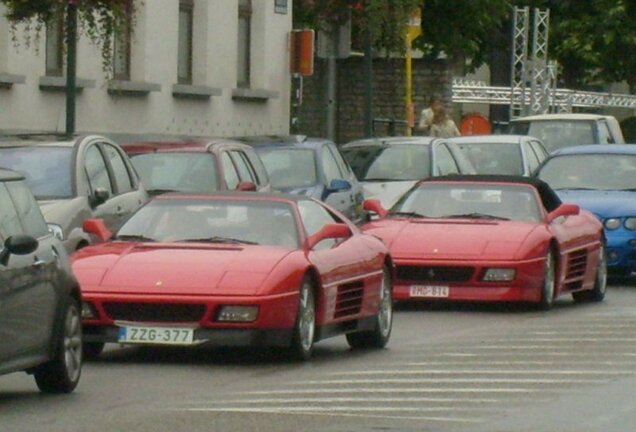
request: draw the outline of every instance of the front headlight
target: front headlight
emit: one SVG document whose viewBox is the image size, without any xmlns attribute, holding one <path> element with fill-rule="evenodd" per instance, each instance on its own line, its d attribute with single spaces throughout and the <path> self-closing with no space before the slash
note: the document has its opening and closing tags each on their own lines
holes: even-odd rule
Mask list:
<svg viewBox="0 0 636 432">
<path fill-rule="evenodd" d="M 228 322 L 252 322 L 256 320 L 258 313 L 258 306 L 246 306 L 230 305 L 222 306 L 217 316 L 217 321 Z"/>
<path fill-rule="evenodd" d="M 606 219 L 604 223 L 605 228 L 609 230 L 613 230 L 617 229 L 621 226 L 621 222 L 620 219 L 616 218 L 609 218 L 611 219 Z"/>
<path fill-rule="evenodd" d="M 624 225 L 626 229 L 631 230 L 636 230 L 636 217 L 630 217 L 626 219 Z"/>
<path fill-rule="evenodd" d="M 516 269 L 504 268 L 488 268 L 482 277 L 482 281 L 491 282 L 498 282 L 511 281 L 515 279 L 516 273 Z"/>
<path fill-rule="evenodd" d="M 47 224 L 49 232 L 53 234 L 56 238 L 63 242 L 64 238 L 64 235 L 62 227 L 56 224 L 49 223 Z"/>
</svg>

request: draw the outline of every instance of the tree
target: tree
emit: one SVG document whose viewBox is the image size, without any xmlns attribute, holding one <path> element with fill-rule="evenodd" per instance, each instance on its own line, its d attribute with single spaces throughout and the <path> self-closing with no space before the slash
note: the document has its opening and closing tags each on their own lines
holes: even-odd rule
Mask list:
<svg viewBox="0 0 636 432">
<path fill-rule="evenodd" d="M 627 81 L 631 94 L 636 94 L 636 22 L 633 18 L 636 14 L 636 4 L 631 0 L 595 0 L 591 1 L 559 0 L 516 0 L 517 5 L 545 8 L 550 8 L 550 24 L 549 51 L 550 57 L 556 59 L 561 67 L 561 78 L 567 87 L 578 88 L 588 85 L 595 85 L 611 82 Z"/>
</svg>

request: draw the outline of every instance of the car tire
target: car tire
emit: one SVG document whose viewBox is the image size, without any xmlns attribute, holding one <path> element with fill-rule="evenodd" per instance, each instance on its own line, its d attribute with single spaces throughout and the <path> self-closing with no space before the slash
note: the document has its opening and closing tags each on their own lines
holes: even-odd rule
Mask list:
<svg viewBox="0 0 636 432">
<path fill-rule="evenodd" d="M 103 351 L 106 343 L 100 342 L 83 342 L 83 355 L 85 359 L 94 359 L 98 358 Z"/>
<path fill-rule="evenodd" d="M 315 308 L 314 285 L 310 276 L 307 275 L 303 278 L 300 289 L 299 296 L 298 311 L 295 324 L 293 329 L 292 340 L 289 349 L 291 357 L 295 360 L 306 361 L 310 358 L 313 352 L 316 326 L 315 314 Z"/>
<path fill-rule="evenodd" d="M 545 258 L 544 275 L 544 279 L 541 291 L 541 297 L 538 306 L 539 309 L 545 311 L 551 309 L 554 303 L 556 281 L 555 275 L 556 273 L 554 256 L 552 251 L 548 251 Z"/>
<path fill-rule="evenodd" d="M 352 349 L 380 349 L 385 347 L 389 340 L 391 334 L 393 315 L 392 282 L 390 273 L 388 269 L 384 267 L 383 272 L 380 294 L 380 305 L 375 324 L 374 329 L 370 331 L 352 332 L 346 334 L 346 339 Z"/>
<path fill-rule="evenodd" d="M 37 367 L 34 372 L 34 378 L 39 389 L 45 393 L 69 393 L 73 391 L 79 382 L 82 366 L 82 330 L 79 304 L 74 298 L 69 297 L 63 314 L 64 320 L 61 327 L 57 333 L 54 356 L 51 360 Z"/>
<path fill-rule="evenodd" d="M 592 290 L 582 291 L 571 293 L 575 302 L 599 302 L 604 300 L 607 288 L 607 262 L 605 245 L 601 244 L 599 251 L 599 262 L 596 273 L 594 286 Z"/>
</svg>

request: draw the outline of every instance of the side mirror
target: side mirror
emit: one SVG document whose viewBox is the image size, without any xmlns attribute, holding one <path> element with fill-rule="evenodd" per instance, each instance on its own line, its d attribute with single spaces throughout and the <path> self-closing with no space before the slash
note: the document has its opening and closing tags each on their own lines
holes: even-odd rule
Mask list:
<svg viewBox="0 0 636 432">
<path fill-rule="evenodd" d="M 237 187 L 238 192 L 239 191 L 250 191 L 254 192 L 257 190 L 257 186 L 254 183 L 250 182 L 240 182 Z"/>
<path fill-rule="evenodd" d="M 103 219 L 86 219 L 83 223 L 82 227 L 85 232 L 91 234 L 95 235 L 99 240 L 103 241 L 107 241 L 112 237 L 112 233 L 106 226 Z"/>
<path fill-rule="evenodd" d="M 346 180 L 342 179 L 336 179 L 332 180 L 329 186 L 329 192 L 339 192 L 351 190 L 352 186 L 350 182 Z"/>
<path fill-rule="evenodd" d="M 91 206 L 92 207 L 96 207 L 104 203 L 110 196 L 110 192 L 103 188 L 96 188 L 92 195 L 89 196 L 89 202 Z"/>
<path fill-rule="evenodd" d="M 313 247 L 323 240 L 328 239 L 346 238 L 352 235 L 351 230 L 347 224 L 341 223 L 331 223 L 333 224 L 328 224 L 307 239 L 307 245 L 308 249 L 313 249 Z"/>
<path fill-rule="evenodd" d="M 6 265 L 11 254 L 18 255 L 26 255 L 34 252 L 38 247 L 38 240 L 31 236 L 25 235 L 15 235 L 7 238 L 4 244 L 4 248 L 0 254 L 0 262 L 4 265 Z"/>
<path fill-rule="evenodd" d="M 580 214 L 580 206 L 573 204 L 561 204 L 558 208 L 551 212 L 547 216 L 547 222 L 550 223 L 556 219 L 562 216 L 572 216 Z"/>
<path fill-rule="evenodd" d="M 378 199 L 368 199 L 363 202 L 363 209 L 369 212 L 377 213 L 379 217 L 384 217 L 388 214 L 388 210 L 383 207 L 381 203 Z"/>
</svg>

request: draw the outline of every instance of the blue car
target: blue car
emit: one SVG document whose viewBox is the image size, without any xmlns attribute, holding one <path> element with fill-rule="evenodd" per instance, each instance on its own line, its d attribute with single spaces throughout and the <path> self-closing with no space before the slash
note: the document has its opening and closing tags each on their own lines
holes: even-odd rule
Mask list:
<svg viewBox="0 0 636 432">
<path fill-rule="evenodd" d="M 352 169 L 342 156 L 337 146 L 331 141 L 320 138 L 310 138 L 300 135 L 290 136 L 260 136 L 233 138 L 252 146 L 258 154 L 268 172 L 273 190 L 284 192 L 305 195 L 325 202 L 342 213 L 356 223 L 360 223 L 363 217 L 362 205 L 363 199 L 362 187 L 359 183 Z"/>
<path fill-rule="evenodd" d="M 636 268 L 636 145 L 586 145 L 564 148 L 555 152 L 540 166 L 535 175 L 549 184 L 564 202 L 572 202 L 594 213 L 604 224 L 607 247 L 608 269 L 617 275 L 630 275 Z"/>
</svg>

